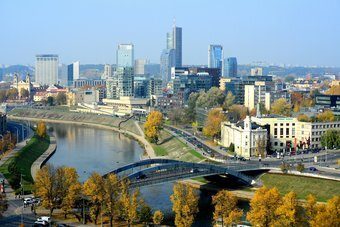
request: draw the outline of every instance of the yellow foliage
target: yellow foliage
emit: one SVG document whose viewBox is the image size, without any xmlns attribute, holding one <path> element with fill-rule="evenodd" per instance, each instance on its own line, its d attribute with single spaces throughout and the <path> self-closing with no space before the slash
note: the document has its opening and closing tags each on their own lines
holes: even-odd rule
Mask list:
<svg viewBox="0 0 340 227">
<path fill-rule="evenodd" d="M 300 114 L 299 116 L 298 114 L 297 120 L 303 122 L 310 122 L 311 120 L 308 116 L 304 114 Z"/>
<path fill-rule="evenodd" d="M 323 204 L 317 205 L 316 210 L 316 215 L 309 222 L 311 227 L 324 227 L 335 226 L 339 226 L 340 220 L 340 196 L 334 196 L 332 199 L 328 200 L 327 205 Z"/>
<path fill-rule="evenodd" d="M 148 116 L 146 121 L 144 125 L 144 132 L 147 138 L 152 142 L 156 143 L 158 142 L 160 130 L 162 129 L 163 121 L 163 116 L 161 112 L 157 111 L 152 111 Z"/>
<path fill-rule="evenodd" d="M 325 94 L 332 95 L 340 95 L 340 85 L 335 85 L 331 87 L 330 88 L 329 90 L 325 92 Z"/>
<path fill-rule="evenodd" d="M 275 211 L 275 215 L 277 215 L 277 217 L 271 225 L 274 226 L 290 227 L 291 226 L 300 226 L 301 221 L 300 223 L 299 213 L 300 215 L 299 208 L 300 210 L 298 203 L 296 193 L 292 192 L 287 193 L 282 199 L 282 203 Z"/>
<path fill-rule="evenodd" d="M 214 138 L 219 136 L 219 135 L 221 131 L 221 122 L 225 121 L 226 119 L 226 118 L 222 112 L 220 111 L 222 110 L 215 108 L 217 109 L 212 109 L 209 111 L 208 116 L 206 120 L 205 125 L 203 129 L 203 134 L 206 136 Z"/>
<path fill-rule="evenodd" d="M 162 223 L 164 217 L 162 212 L 159 210 L 158 210 L 154 212 L 153 221 L 154 224 L 159 225 Z"/>
<path fill-rule="evenodd" d="M 41 121 L 39 121 L 37 125 L 37 127 L 36 131 L 38 136 L 43 138 L 45 137 L 47 133 L 46 126 L 45 122 Z"/>
<path fill-rule="evenodd" d="M 329 110 L 324 111 L 323 113 L 319 113 L 316 117 L 317 119 L 317 121 L 322 122 L 330 122 L 335 120 L 335 117 L 333 112 Z"/>
<path fill-rule="evenodd" d="M 273 103 L 271 107 L 271 113 L 286 116 L 291 116 L 291 108 L 292 108 L 290 104 L 284 98 L 280 98 Z"/>
<path fill-rule="evenodd" d="M 195 190 L 191 187 L 187 185 L 176 183 L 173 188 L 173 193 L 170 198 L 173 204 L 172 210 L 175 212 L 175 225 L 179 227 L 189 227 L 193 224 L 195 215 L 198 211 L 198 197 Z"/>
</svg>

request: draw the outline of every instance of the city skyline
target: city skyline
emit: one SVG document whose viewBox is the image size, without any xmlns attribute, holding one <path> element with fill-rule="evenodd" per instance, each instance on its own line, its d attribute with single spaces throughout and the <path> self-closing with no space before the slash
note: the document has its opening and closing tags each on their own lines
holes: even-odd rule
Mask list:
<svg viewBox="0 0 340 227">
<path fill-rule="evenodd" d="M 102 1 L 100 5 L 90 1 L 72 2 L 66 7 L 66 1 L 54 2 L 33 1 L 29 2 L 1 1 L 0 6 L 3 10 L 0 19 L 4 22 L 2 27 L 3 35 L 0 44 L 0 64 L 34 64 L 34 55 L 39 54 L 58 54 L 62 63 L 69 63 L 78 60 L 85 64 L 103 64 L 107 63 L 112 64 L 116 62 L 115 51 L 118 43 L 132 43 L 135 47 L 135 59 L 146 58 L 153 63 L 159 63 L 160 56 L 165 45 L 166 34 L 172 26 L 173 21 L 176 17 L 176 25 L 183 28 L 183 65 L 206 65 L 206 47 L 211 44 L 219 44 L 223 46 L 225 58 L 235 56 L 240 64 L 247 64 L 257 61 L 280 64 L 319 66 L 339 66 L 340 50 L 340 28 L 339 24 L 340 18 L 337 12 L 340 6 L 340 2 L 334 1 L 289 1 L 273 3 L 269 1 L 240 1 L 236 2 L 226 1 L 203 1 L 199 4 L 193 5 L 191 1 L 182 2 L 176 1 L 165 9 L 163 4 L 157 1 L 139 2 L 127 1 L 119 2 Z M 214 13 L 207 17 L 196 17 L 195 20 L 184 12 L 190 6 L 196 9 Z M 134 15 L 122 21 L 119 20 L 129 8 L 129 15 Z M 40 9 L 34 14 L 27 13 L 36 8 Z M 120 9 L 114 13 L 108 13 L 118 7 Z M 94 16 L 88 17 L 89 13 Z M 60 14 L 62 8 L 64 13 Z"/>
</svg>

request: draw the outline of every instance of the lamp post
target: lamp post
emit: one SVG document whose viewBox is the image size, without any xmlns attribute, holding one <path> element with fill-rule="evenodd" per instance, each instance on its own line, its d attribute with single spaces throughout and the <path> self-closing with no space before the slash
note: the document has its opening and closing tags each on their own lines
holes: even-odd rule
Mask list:
<svg viewBox="0 0 340 227">
<path fill-rule="evenodd" d="M 24 200 L 23 196 L 24 192 L 24 186 L 23 188 L 22 178 L 23 174 L 21 174 L 20 182 L 21 190 L 21 198 L 23 202 L 22 202 L 23 204 L 22 205 L 21 220 L 21 226 L 24 226 L 23 218 L 24 206 Z"/>
</svg>

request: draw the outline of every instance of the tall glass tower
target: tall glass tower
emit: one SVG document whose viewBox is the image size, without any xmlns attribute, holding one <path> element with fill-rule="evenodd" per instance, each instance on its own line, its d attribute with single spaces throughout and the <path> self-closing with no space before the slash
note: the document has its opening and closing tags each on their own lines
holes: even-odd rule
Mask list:
<svg viewBox="0 0 340 227">
<path fill-rule="evenodd" d="M 226 77 L 235 77 L 233 78 L 237 77 L 237 58 L 235 57 L 230 57 L 226 59 L 225 58 L 224 67 L 224 71 L 223 76 Z"/>
<path fill-rule="evenodd" d="M 161 61 L 160 68 L 160 73 L 162 78 L 163 84 L 165 87 L 170 80 L 171 78 L 171 68 L 175 66 L 176 62 L 175 50 L 173 49 L 164 49 L 161 55 L 160 63 Z"/>
<path fill-rule="evenodd" d="M 182 28 L 180 27 L 176 27 L 175 24 L 174 24 L 172 32 L 167 33 L 167 44 L 166 48 L 167 50 L 174 49 L 175 51 L 175 66 L 177 67 L 181 67 L 182 65 Z"/>
<path fill-rule="evenodd" d="M 208 67 L 211 68 L 218 68 L 222 70 L 223 54 L 223 47 L 220 45 L 209 45 L 208 50 Z"/>
<path fill-rule="evenodd" d="M 116 59 L 117 63 L 117 67 L 133 67 L 134 63 L 134 45 L 132 44 L 119 44 L 118 46 Z"/>
</svg>

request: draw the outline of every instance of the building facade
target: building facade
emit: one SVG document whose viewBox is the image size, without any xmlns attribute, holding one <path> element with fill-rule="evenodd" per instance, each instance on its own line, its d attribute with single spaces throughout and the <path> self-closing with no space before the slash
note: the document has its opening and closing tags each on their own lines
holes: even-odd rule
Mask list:
<svg viewBox="0 0 340 227">
<path fill-rule="evenodd" d="M 117 63 L 117 67 L 133 67 L 134 65 L 134 45 L 132 44 L 119 44 L 117 50 L 116 57 Z"/>
<path fill-rule="evenodd" d="M 80 79 L 80 65 L 79 61 L 75 62 L 74 62 L 66 67 L 68 68 L 67 72 L 67 84 L 68 86 L 72 86 L 73 85 L 73 81 L 79 79 Z"/>
<path fill-rule="evenodd" d="M 134 95 L 134 72 L 132 67 L 117 67 L 116 71 L 117 85 L 117 94 L 116 96 L 117 98 L 126 96 L 129 97 L 133 97 Z"/>
<path fill-rule="evenodd" d="M 145 73 L 145 65 L 149 63 L 149 60 L 145 59 L 136 59 L 134 63 L 134 74 L 137 75 L 144 75 Z"/>
<path fill-rule="evenodd" d="M 50 85 L 57 84 L 58 82 L 58 68 L 59 60 L 58 55 L 50 54 L 45 54 L 43 55 L 36 55 L 35 74 L 35 82 L 39 83 L 41 85 Z"/>
<path fill-rule="evenodd" d="M 23 94 L 22 93 L 22 89 L 23 89 L 27 90 L 30 95 L 31 93 L 32 85 L 31 80 L 29 74 L 26 75 L 26 80 L 19 80 L 19 78 L 17 74 L 15 74 L 13 78 L 13 83 L 12 87 L 17 89 L 18 93 L 18 96 L 21 98 Z"/>
<path fill-rule="evenodd" d="M 173 66 L 174 68 L 176 63 L 175 60 L 175 50 L 173 49 L 167 49 L 162 51 L 160 62 L 161 62 L 160 67 L 160 72 L 163 83 L 163 86 L 166 86 L 167 84 L 171 79 L 171 69 Z"/>
<path fill-rule="evenodd" d="M 225 59 L 224 64 L 223 77 L 237 78 L 235 77 L 239 76 L 237 74 L 237 58 L 235 57 L 230 57 Z"/>
<path fill-rule="evenodd" d="M 267 131 L 265 128 L 261 127 L 252 121 L 252 117 L 247 116 L 244 121 L 241 121 L 237 123 L 226 122 L 222 122 L 221 127 L 221 145 L 225 147 L 229 147 L 232 143 L 234 146 L 236 155 L 248 158 L 255 156 L 259 156 L 260 153 L 263 158 L 266 154 L 267 140 Z"/>
<path fill-rule="evenodd" d="M 211 68 L 218 68 L 221 70 L 222 70 L 223 56 L 223 47 L 220 45 L 209 45 L 208 50 L 208 67 Z"/>
</svg>

